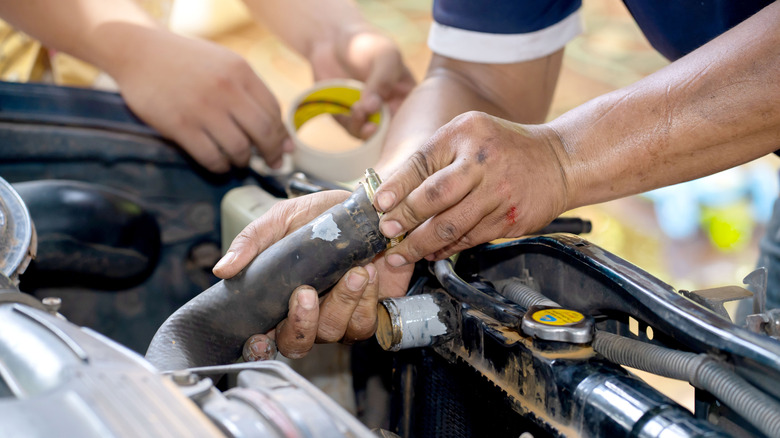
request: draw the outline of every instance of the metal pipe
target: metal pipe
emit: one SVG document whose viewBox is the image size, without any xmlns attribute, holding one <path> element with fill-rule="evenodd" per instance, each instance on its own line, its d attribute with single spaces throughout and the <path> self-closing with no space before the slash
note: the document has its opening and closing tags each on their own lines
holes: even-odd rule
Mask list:
<svg viewBox="0 0 780 438">
<path fill-rule="evenodd" d="M 389 351 L 398 351 L 404 349 L 435 345 L 448 339 L 454 332 L 457 317 L 455 309 L 443 293 L 404 296 L 399 298 L 387 298 L 381 301 L 377 307 L 378 311 L 378 325 L 376 335 L 377 341 L 382 348 Z"/>
</svg>

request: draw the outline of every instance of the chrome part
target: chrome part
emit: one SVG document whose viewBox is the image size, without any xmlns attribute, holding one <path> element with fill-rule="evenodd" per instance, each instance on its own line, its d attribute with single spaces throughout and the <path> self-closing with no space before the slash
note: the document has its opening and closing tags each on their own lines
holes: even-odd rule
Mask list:
<svg viewBox="0 0 780 438">
<path fill-rule="evenodd" d="M 35 255 L 37 243 L 33 223 L 28 210 L 20 196 L 9 183 L 0 177 L 0 248 L 4 248 L 0 256 L 0 272 L 11 280 L 14 284 L 18 284 L 18 275 L 24 272 L 32 259 Z"/>
<path fill-rule="evenodd" d="M 380 177 L 372 167 L 365 170 L 365 178 L 358 183 L 364 186 L 367 195 L 370 202 L 373 204 L 375 193 L 383 182 Z M 403 235 L 392 238 L 388 238 L 388 248 L 391 248 L 397 245 L 403 240 L 404 236 Z M 383 212 L 376 211 L 380 218 L 383 214 Z"/>
<path fill-rule="evenodd" d="M 377 307 L 378 311 L 378 325 L 376 335 L 377 341 L 382 348 L 389 351 L 397 351 L 410 348 L 425 347 L 438 344 L 445 341 L 453 333 L 455 310 L 443 294 L 423 294 L 394 298 L 387 298 L 381 301 Z"/>
<path fill-rule="evenodd" d="M 753 308 L 753 313 L 764 313 L 766 310 L 766 295 L 768 271 L 766 267 L 760 267 L 749 274 L 743 279 L 743 283 L 751 287 L 754 293 Z"/>
<path fill-rule="evenodd" d="M 726 302 L 744 299 L 753 296 L 753 293 L 746 289 L 736 285 L 706 289 L 690 291 L 684 290 L 680 290 L 681 294 L 686 297 L 714 312 L 730 322 L 731 319 L 724 306 Z"/>
</svg>

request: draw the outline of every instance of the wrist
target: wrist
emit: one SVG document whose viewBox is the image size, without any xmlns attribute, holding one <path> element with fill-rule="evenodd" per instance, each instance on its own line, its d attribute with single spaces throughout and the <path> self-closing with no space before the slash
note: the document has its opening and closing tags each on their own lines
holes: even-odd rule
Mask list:
<svg viewBox="0 0 780 438">
<path fill-rule="evenodd" d="M 129 66 L 136 64 L 144 57 L 144 52 L 148 50 L 159 50 L 161 39 L 166 37 L 167 30 L 160 28 L 156 23 L 111 22 L 103 25 L 91 32 L 89 47 L 85 52 L 89 54 L 84 59 L 96 66 L 118 81 Z"/>
<path fill-rule="evenodd" d="M 562 213 L 582 205 L 577 202 L 579 198 L 577 192 L 576 174 L 569 151 L 573 149 L 571 145 L 575 140 L 570 136 L 568 131 L 556 127 L 554 123 L 548 123 L 535 126 L 540 129 L 541 135 L 557 163 L 558 171 L 560 172 L 561 188 L 560 198 L 562 202 L 560 214 Z"/>
</svg>

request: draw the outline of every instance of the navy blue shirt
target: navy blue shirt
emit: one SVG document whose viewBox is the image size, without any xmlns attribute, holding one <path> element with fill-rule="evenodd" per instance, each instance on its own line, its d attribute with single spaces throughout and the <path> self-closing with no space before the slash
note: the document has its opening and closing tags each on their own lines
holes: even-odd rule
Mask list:
<svg viewBox="0 0 780 438">
<path fill-rule="evenodd" d="M 741 22 L 772 2 L 767 0 L 624 0 L 626 6 L 653 47 L 670 60 L 675 60 L 699 47 Z M 523 34 L 539 31 L 554 25 L 578 10 L 582 0 L 544 0 L 522 1 L 492 0 L 434 0 L 433 15 L 436 23 L 451 28 L 490 34 Z"/>
</svg>

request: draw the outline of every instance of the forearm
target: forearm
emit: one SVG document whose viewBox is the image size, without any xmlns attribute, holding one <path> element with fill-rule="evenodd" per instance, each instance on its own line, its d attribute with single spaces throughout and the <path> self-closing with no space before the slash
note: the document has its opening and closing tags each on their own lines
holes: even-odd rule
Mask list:
<svg viewBox="0 0 780 438">
<path fill-rule="evenodd" d="M 350 0 L 287 0 L 282 3 L 276 0 L 243 0 L 255 19 L 265 24 L 271 31 L 292 48 L 310 61 L 316 56 L 318 51 L 330 50 L 335 45 L 347 46 L 346 41 L 360 31 L 373 28 L 364 18 L 356 4 Z"/>
<path fill-rule="evenodd" d="M 519 123 L 542 123 L 547 116 L 560 69 L 563 50 L 546 57 L 521 63 L 502 65 L 472 64 L 434 55 L 425 78 L 407 98 L 393 119 L 386 138 L 380 162 L 377 168 L 381 175 L 389 175 L 441 127 L 458 115 L 471 111 L 479 111 Z"/>
<path fill-rule="evenodd" d="M 134 51 L 139 49 L 141 42 L 133 37 L 138 29 L 155 28 L 159 25 L 131 0 L 25 0 L 0 2 L 0 16 L 14 26 L 42 42 L 45 46 L 65 52 L 91 63 L 105 70 L 111 70 L 131 56 Z"/>
<path fill-rule="evenodd" d="M 745 22 L 689 55 L 631 86 L 600 97 L 565 114 L 549 124 L 557 133 L 563 146 L 557 155 L 563 164 L 568 194 L 568 208 L 602 202 L 701 177 L 753 160 L 780 148 L 780 38 L 780 5 L 776 2 Z"/>
</svg>

